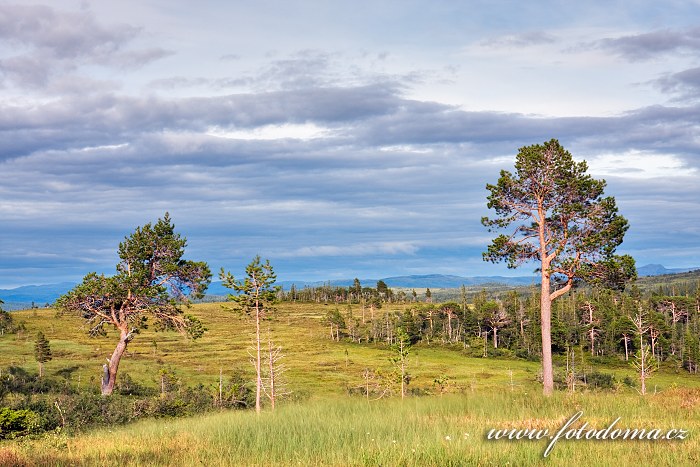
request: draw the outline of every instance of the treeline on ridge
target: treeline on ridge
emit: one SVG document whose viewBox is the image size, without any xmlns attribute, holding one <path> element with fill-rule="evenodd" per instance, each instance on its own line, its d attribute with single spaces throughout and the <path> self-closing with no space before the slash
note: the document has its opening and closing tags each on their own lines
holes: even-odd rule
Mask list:
<svg viewBox="0 0 700 467">
<path fill-rule="evenodd" d="M 460 345 L 476 356 L 512 356 L 538 360 L 541 350 L 539 288 L 523 288 L 506 291 L 468 293 L 463 286 L 456 300 L 433 304 L 431 297 L 403 291 L 393 291 L 380 280 L 376 288 L 361 287 L 357 279 L 352 287 L 334 287 L 329 285 L 278 292 L 278 299 L 285 301 L 328 303 L 331 307 L 323 320 L 329 329 L 329 337 L 335 340 L 345 339 L 358 343 L 395 343 L 397 329 L 401 328 L 408 334 L 413 344 L 438 345 Z M 687 281 L 670 285 L 658 285 L 655 290 L 644 292 L 634 285 L 622 292 L 606 289 L 583 288 L 572 292 L 553 304 L 552 329 L 553 352 L 564 355 L 569 349 L 578 348 L 595 357 L 616 357 L 629 361 L 639 348 L 632 319 L 641 313 L 647 326 L 652 353 L 657 362 L 665 362 L 696 374 L 700 360 L 700 280 Z"/>
</svg>

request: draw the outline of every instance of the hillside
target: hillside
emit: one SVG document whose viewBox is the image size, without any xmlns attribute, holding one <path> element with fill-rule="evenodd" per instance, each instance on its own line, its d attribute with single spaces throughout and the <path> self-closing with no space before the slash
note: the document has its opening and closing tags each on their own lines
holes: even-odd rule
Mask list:
<svg viewBox="0 0 700 467">
<path fill-rule="evenodd" d="M 584 421 L 601 430 L 621 416 L 621 428 L 682 428 L 696 432 L 700 427 L 700 377 L 664 367 L 650 380 L 655 392 L 642 399 L 634 389 L 619 384 L 613 392 L 578 388 L 575 394 L 559 390 L 552 398 L 541 397 L 541 385 L 536 381 L 540 363 L 515 359 L 466 357 L 462 344 L 450 347 L 416 345 L 409 356 L 410 387 L 417 390 L 405 400 L 397 396 L 367 401 L 361 394 L 366 369 L 388 375 L 392 370 L 388 346 L 331 341 L 322 319 L 331 305 L 282 303 L 279 307 L 277 319 L 269 324 L 276 342 L 284 348 L 288 387 L 295 402 L 283 401 L 275 412 L 225 411 L 179 419 L 169 417 L 145 420 L 124 426 L 110 426 L 74 436 L 57 431 L 39 439 L 0 442 L 0 465 L 196 465 L 506 465 L 517 459 L 517 465 L 542 465 L 547 441 L 489 441 L 484 437 L 491 429 L 530 428 L 557 430 L 574 414 L 584 410 Z M 186 386 L 203 385 L 198 391 L 216 391 L 220 368 L 227 379 L 235 368 L 253 376 L 247 349 L 250 342 L 249 326 L 239 315 L 223 311 L 218 304 L 198 304 L 190 311 L 205 321 L 210 330 L 200 341 L 187 341 L 176 334 L 145 331 L 132 342 L 120 368 L 120 376 L 157 388 L 161 369 L 170 369 Z M 33 351 L 34 337 L 39 329 L 50 339 L 55 359 L 46 364 L 47 376 L 98 389 L 102 363 L 115 346 L 115 336 L 88 338 L 78 317 L 57 317 L 52 309 L 17 311 L 13 316 L 27 327 L 22 334 L 0 336 L 0 369 L 14 364 L 36 373 Z M 610 460 L 659 465 L 694 465 L 699 439 L 695 436 L 684 442 L 645 442 L 643 450 L 632 448 L 630 442 L 561 441 L 549 456 L 554 465 L 609 465 Z M 635 376 L 631 365 L 622 361 L 588 361 L 579 371 L 613 373 L 620 379 Z M 441 396 L 435 380 L 445 381 L 447 395 Z M 360 395 L 348 395 L 351 388 L 360 389 Z M 564 369 L 565 361 L 558 360 L 555 365 Z"/>
<path fill-rule="evenodd" d="M 378 280 L 384 281 L 389 287 L 399 289 L 448 289 L 444 295 L 444 300 L 453 299 L 457 294 L 449 289 L 460 289 L 463 285 L 473 291 L 482 288 L 493 290 L 504 290 L 514 287 L 525 287 L 539 284 L 539 279 L 536 275 L 510 276 L 462 276 L 438 274 L 395 276 L 378 279 L 360 279 L 361 284 L 366 287 L 375 287 Z M 77 285 L 71 282 L 62 282 L 54 284 L 24 286 L 11 289 L 0 289 L 0 297 L 5 303 L 4 308 L 8 310 L 19 310 L 29 308 L 32 304 L 41 307 L 47 304 L 53 304 L 58 297 Z M 638 268 L 640 283 L 645 287 L 653 283 L 667 283 L 700 277 L 700 268 L 667 268 L 659 264 L 650 264 Z M 307 281 L 289 280 L 279 281 L 278 285 L 287 291 L 293 286 L 297 288 L 326 286 L 347 287 L 353 285 L 354 279 L 348 279 L 321 281 Z M 229 294 L 230 290 L 224 287 L 221 281 L 213 281 L 208 288 L 209 301 L 217 301 Z"/>
<path fill-rule="evenodd" d="M 700 269 L 696 269 L 692 271 L 680 273 L 674 273 L 662 275 L 639 277 L 636 284 L 642 291 L 656 291 L 660 289 L 665 293 L 673 295 L 682 294 L 688 294 L 692 295 L 696 293 L 700 284 Z"/>
<path fill-rule="evenodd" d="M 464 285 L 468 287 L 481 286 L 491 288 L 500 288 L 510 286 L 524 286 L 536 283 L 536 278 L 527 276 L 517 277 L 491 276 L 465 277 L 435 274 L 427 275 L 399 276 L 380 279 L 361 279 L 362 286 L 375 287 L 378 280 L 383 280 L 389 287 L 411 289 L 443 289 L 458 288 Z M 24 286 L 12 289 L 0 289 L 0 297 L 5 303 L 2 307 L 7 310 L 20 310 L 30 308 L 32 304 L 42 307 L 46 304 L 53 304 L 58 297 L 73 288 L 76 284 L 69 282 L 53 284 Z M 353 279 L 326 281 L 281 281 L 277 284 L 287 291 L 293 286 L 299 289 L 306 287 L 320 287 L 326 285 L 337 287 L 350 287 L 353 283 Z M 223 286 L 222 281 L 213 281 L 207 289 L 208 301 L 219 301 L 228 295 L 231 291 Z"/>
<path fill-rule="evenodd" d="M 269 323 L 275 343 L 283 346 L 290 388 L 300 397 L 345 394 L 348 387 L 361 385 L 363 371 L 367 368 L 389 372 L 393 369 L 389 359 L 391 352 L 385 345 L 366 345 L 331 341 L 322 319 L 330 307 L 322 304 L 296 304 L 284 303 L 279 305 L 276 320 Z M 223 311 L 219 304 L 196 304 L 190 311 L 204 321 L 209 330 L 202 339 L 189 341 L 174 332 L 158 333 L 148 328 L 134 339 L 120 365 L 120 375 L 127 373 L 136 380 L 156 387 L 159 368 L 172 368 L 183 381 L 191 385 L 202 383 L 212 387 L 218 383 L 220 367 L 227 374 L 237 369 L 252 375 L 253 368 L 249 361 L 248 348 L 252 341 L 249 323 L 236 313 Z M 71 315 L 57 319 L 53 309 L 40 309 L 14 312 L 15 320 L 25 322 L 27 331 L 19 335 L 0 336 L 0 368 L 17 364 L 35 373 L 37 366 L 33 356 L 34 337 L 40 329 L 50 341 L 54 359 L 46 364 L 47 374 L 52 375 L 60 374 L 72 381 L 98 385 L 102 364 L 111 354 L 116 344 L 114 332 L 106 337 L 88 337 L 80 319 Z M 435 377 L 447 375 L 458 385 L 465 387 L 475 384 L 481 387 L 504 387 L 510 379 L 510 368 L 519 384 L 535 385 L 535 378 L 539 365 L 535 362 L 516 362 L 502 360 L 466 359 L 458 348 L 416 347 L 413 371 L 415 378 L 414 387 L 432 388 Z M 397 310 L 406 305 L 396 305 Z"/>
<path fill-rule="evenodd" d="M 393 352 L 384 344 L 361 344 L 331 340 L 323 318 L 331 305 L 283 303 L 278 306 L 277 318 L 269 324 L 275 344 L 282 345 L 285 355 L 284 362 L 289 369 L 287 375 L 289 385 L 298 397 L 321 397 L 333 394 L 345 394 L 349 388 L 362 385 L 364 369 L 392 372 L 393 367 L 389 360 Z M 120 375 L 127 373 L 135 380 L 156 387 L 160 369 L 172 369 L 180 379 L 189 385 L 202 384 L 213 388 L 218 382 L 220 368 L 226 375 L 237 369 L 252 375 L 248 352 L 252 340 L 249 323 L 236 313 L 223 311 L 219 304 L 196 304 L 190 311 L 204 321 L 209 330 L 202 339 L 190 341 L 173 332 L 160 333 L 147 329 L 137 336 L 129 346 L 120 366 Z M 0 336 L 0 368 L 12 365 L 18 365 L 32 372 L 36 371 L 33 349 L 36 332 L 41 330 L 50 341 L 54 359 L 46 364 L 47 373 L 76 383 L 98 385 L 102 364 L 111 354 L 116 343 L 114 332 L 105 337 L 88 337 L 79 317 L 69 316 L 58 317 L 52 308 L 14 312 L 15 322 L 24 322 L 27 330 L 21 334 Z M 474 358 L 465 356 L 463 344 L 448 347 L 419 344 L 412 351 L 411 373 L 413 377 L 411 389 L 434 391 L 434 379 L 446 375 L 456 387 L 465 389 L 473 387 L 503 389 L 512 383 L 537 390 L 536 376 L 540 368 L 540 363 L 514 359 Z M 664 388 L 674 383 L 686 386 L 700 386 L 700 379 L 684 373 L 664 372 L 654 377 L 654 383 Z M 614 373 L 621 379 L 635 375 L 631 366 L 620 362 L 612 367 L 598 366 L 602 370 Z M 388 305 L 387 309 L 401 310 L 409 305 Z M 590 369 L 596 368 L 597 363 L 589 362 Z M 355 313 L 359 313 L 358 305 L 354 305 Z"/>
</svg>

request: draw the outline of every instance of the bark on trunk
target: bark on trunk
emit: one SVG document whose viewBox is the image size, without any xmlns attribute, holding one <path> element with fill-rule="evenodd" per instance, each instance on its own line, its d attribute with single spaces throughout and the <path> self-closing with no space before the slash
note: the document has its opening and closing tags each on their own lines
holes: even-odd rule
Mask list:
<svg viewBox="0 0 700 467">
<path fill-rule="evenodd" d="M 129 333 L 125 330 L 120 330 L 120 340 L 107 364 L 103 365 L 103 376 L 101 384 L 101 392 L 103 396 L 111 395 L 114 389 L 119 363 L 127 347 L 130 337 Z"/>
<path fill-rule="evenodd" d="M 640 379 L 641 387 L 640 391 L 642 395 L 646 395 L 646 363 L 648 352 L 649 351 L 645 352 L 645 348 L 643 340 L 643 333 L 640 333 Z"/>
<path fill-rule="evenodd" d="M 551 340 L 551 309 L 552 297 L 550 294 L 550 272 L 549 270 L 552 258 L 548 256 L 547 246 L 547 242 L 545 238 L 545 221 L 546 213 L 541 199 L 538 202 L 538 227 L 539 249 L 541 264 L 541 327 L 542 349 L 543 387 L 543 395 L 548 396 L 553 394 L 554 387 L 553 380 L 553 372 Z"/>
<path fill-rule="evenodd" d="M 543 390 L 543 394 L 546 396 L 552 395 L 554 390 L 553 375 L 552 350 L 551 341 L 551 312 L 550 283 L 550 277 L 543 264 L 541 291 L 541 323 L 542 345 Z"/>
<path fill-rule="evenodd" d="M 276 397 L 275 392 L 275 379 L 274 356 L 272 344 L 273 342 L 269 341 L 269 362 L 270 384 L 270 396 L 271 408 L 274 412 L 275 406 L 275 401 Z"/>
<path fill-rule="evenodd" d="M 256 412 L 259 413 L 261 412 L 261 394 L 262 386 L 261 363 L 261 348 L 260 325 L 260 313 L 258 307 L 256 303 L 256 349 L 257 353 L 256 364 L 256 373 L 257 377 L 256 384 Z"/>
</svg>

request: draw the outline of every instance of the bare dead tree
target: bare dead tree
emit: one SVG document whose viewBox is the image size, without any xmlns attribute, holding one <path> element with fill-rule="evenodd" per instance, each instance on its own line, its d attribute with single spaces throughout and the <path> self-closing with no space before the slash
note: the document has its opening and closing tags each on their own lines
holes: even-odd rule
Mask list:
<svg viewBox="0 0 700 467">
<path fill-rule="evenodd" d="M 646 395 L 646 381 L 656 369 L 653 359 L 653 354 L 648 343 L 645 342 L 645 334 L 650 331 L 650 326 L 646 323 L 645 314 L 642 310 L 633 317 L 635 318 L 630 318 L 639 337 L 640 347 L 636 355 L 633 365 L 638 372 L 640 377 L 640 394 Z"/>
<path fill-rule="evenodd" d="M 282 347 L 274 345 L 271 339 L 268 339 L 268 373 L 263 385 L 263 391 L 270 401 L 272 410 L 274 410 L 278 399 L 287 395 L 291 394 L 291 391 L 287 390 L 284 378 L 287 368 L 285 364 L 280 362 L 286 355 L 282 352 Z"/>
<path fill-rule="evenodd" d="M 595 355 L 595 341 L 600 332 L 598 328 L 600 321 L 594 314 L 596 311 L 595 306 L 587 299 L 582 306 L 584 312 L 582 323 L 588 327 L 586 334 L 590 342 L 591 357 Z"/>
</svg>

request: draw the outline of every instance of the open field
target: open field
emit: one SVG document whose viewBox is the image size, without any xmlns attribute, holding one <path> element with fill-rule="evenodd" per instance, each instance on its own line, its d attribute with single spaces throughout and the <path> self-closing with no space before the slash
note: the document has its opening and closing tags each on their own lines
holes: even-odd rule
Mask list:
<svg viewBox="0 0 700 467">
<path fill-rule="evenodd" d="M 290 389 L 300 394 L 316 397 L 344 394 L 347 387 L 360 385 L 364 368 L 389 371 L 391 351 L 384 345 L 360 345 L 348 342 L 333 342 L 328 336 L 328 330 L 322 323 L 322 317 L 333 304 L 279 304 L 276 320 L 269 322 L 274 341 L 284 349 Z M 159 368 L 171 367 L 186 384 L 218 385 L 219 370 L 241 369 L 252 373 L 248 352 L 252 339 L 249 323 L 237 313 L 224 311 L 218 303 L 193 305 L 191 312 L 201 318 L 209 329 L 202 339 L 191 341 L 175 333 L 157 333 L 147 329 L 134 339 L 120 365 L 120 374 L 127 373 L 136 380 L 155 387 Z M 41 330 L 50 341 L 54 359 L 45 365 L 48 375 L 69 367 L 72 383 L 88 384 L 98 387 L 102 364 L 116 346 L 116 335 L 92 338 L 86 334 L 79 318 L 66 315 L 57 320 L 55 310 L 41 309 L 13 312 L 16 321 L 24 321 L 28 330 L 22 334 L 6 336 L 0 339 L 0 366 L 17 365 L 36 372 L 33 349 L 36 332 Z M 418 346 L 412 351 L 411 360 L 412 386 L 429 388 L 436 377 L 446 375 L 458 386 L 466 388 L 505 388 L 511 382 L 511 370 L 514 384 L 532 386 L 540 365 L 535 362 L 464 358 L 459 345 L 452 349 Z M 345 312 L 347 308 L 341 304 L 340 311 Z M 405 305 L 395 305 L 400 309 Z"/>
<path fill-rule="evenodd" d="M 550 399 L 540 397 L 541 387 L 536 381 L 540 363 L 518 360 L 466 357 L 462 346 L 446 347 L 417 345 L 410 355 L 411 387 L 436 394 L 435 378 L 449 376 L 452 394 L 389 399 L 367 402 L 363 397 L 347 395 L 348 388 L 361 386 L 363 369 L 391 371 L 390 350 L 385 346 L 331 341 L 321 318 L 332 305 L 283 303 L 270 327 L 275 341 L 284 348 L 289 388 L 295 400 L 281 403 L 277 411 L 257 415 L 249 411 L 229 411 L 182 419 L 146 420 L 126 426 L 96 430 L 80 435 L 51 434 L 36 440 L 3 441 L 0 445 L 0 465 L 483 465 L 663 465 L 694 465 L 700 462 L 700 377 L 665 367 L 647 383 L 652 394 L 642 398 L 631 388 L 619 385 L 616 392 L 557 393 Z M 219 370 L 243 369 L 253 376 L 247 349 L 251 341 L 248 323 L 238 314 L 222 310 L 219 304 L 197 304 L 190 311 L 205 321 L 209 331 L 201 340 L 189 341 L 174 333 L 143 332 L 132 342 L 120 367 L 120 374 L 128 373 L 135 381 L 156 387 L 160 368 L 171 368 L 186 385 L 201 383 L 213 389 L 218 383 Z M 47 375 L 54 376 L 59 372 L 75 384 L 98 386 L 102 362 L 112 352 L 116 336 L 90 338 L 85 334 L 80 318 L 65 316 L 57 320 L 54 309 L 13 312 L 16 322 L 24 321 L 27 330 L 21 334 L 0 337 L 0 368 L 15 364 L 36 372 L 33 349 L 36 332 L 42 330 L 50 341 L 54 359 L 46 364 Z M 575 427 L 587 422 L 591 428 L 602 429 L 621 416 L 620 427 L 668 430 L 675 427 L 690 431 L 684 441 L 559 441 L 548 458 L 542 457 L 548 441 L 487 441 L 484 434 L 491 428 L 547 428 L 553 433 L 580 409 L 585 413 Z M 593 369 L 615 374 L 618 380 L 635 374 L 626 362 L 587 363 Z M 348 305 L 338 307 L 345 314 Z"/>
<path fill-rule="evenodd" d="M 359 344 L 344 341 L 335 342 L 330 339 L 321 319 L 332 305 L 283 303 L 279 305 L 275 320 L 269 322 L 274 342 L 283 347 L 290 389 L 302 396 L 315 398 L 345 394 L 347 388 L 360 385 L 365 368 L 387 372 L 393 368 L 388 359 L 392 354 L 387 346 Z M 188 385 L 202 384 L 217 385 L 221 367 L 225 374 L 236 368 L 253 374 L 248 349 L 252 342 L 250 324 L 240 314 L 222 310 L 220 303 L 194 305 L 190 311 L 204 321 L 209 330 L 203 338 L 193 341 L 172 332 L 160 333 L 147 329 L 137 336 L 129 346 L 120 366 L 120 374 L 127 373 L 137 382 L 156 387 L 159 368 L 169 368 Z M 20 334 L 3 336 L 0 340 L 0 368 L 16 365 L 35 372 L 37 365 L 34 359 L 34 342 L 37 331 L 42 331 L 50 341 L 54 359 L 45 365 L 48 376 L 60 372 L 74 384 L 98 386 L 102 364 L 111 354 L 117 341 L 115 333 L 93 338 L 87 335 L 81 319 L 73 316 L 58 317 L 52 308 L 12 312 L 16 322 L 24 321 L 27 330 Z M 486 389 L 507 389 L 513 386 L 535 391 L 540 387 L 535 380 L 540 368 L 540 363 L 521 360 L 465 357 L 461 344 L 449 347 L 420 345 L 412 349 L 410 358 L 411 388 L 432 389 L 435 377 L 448 376 L 455 389 L 472 391 Z M 649 381 L 650 391 L 661 390 L 674 386 L 700 387 L 700 378 L 681 370 L 663 369 Z M 587 360 L 587 367 L 615 374 L 619 381 L 626 376 L 635 377 L 632 366 L 618 360 L 600 364 Z M 389 305 L 389 309 L 402 310 L 406 305 Z M 339 305 L 341 313 L 347 312 L 347 305 Z M 353 313 L 359 313 L 359 305 L 353 305 Z"/>
</svg>

